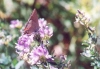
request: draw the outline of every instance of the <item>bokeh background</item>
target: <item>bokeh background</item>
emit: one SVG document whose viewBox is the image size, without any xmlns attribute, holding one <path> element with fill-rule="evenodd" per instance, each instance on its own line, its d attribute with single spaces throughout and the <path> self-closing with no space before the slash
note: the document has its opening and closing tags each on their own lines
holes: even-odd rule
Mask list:
<svg viewBox="0 0 100 69">
<path fill-rule="evenodd" d="M 20 33 L 21 26 L 17 28 L 12 29 L 10 26 L 12 20 L 17 20 L 18 18 L 22 24 L 22 26 L 24 26 L 28 19 L 31 13 L 34 8 L 37 10 L 39 18 L 43 18 L 46 19 L 50 26 L 52 26 L 54 31 L 52 38 L 50 40 L 50 50 L 53 51 L 51 50 L 57 47 L 55 46 L 61 46 L 63 49 L 63 53 L 66 54 L 67 54 L 67 59 L 70 60 L 71 60 L 71 65 L 70 69 L 94 69 L 92 65 L 91 67 L 91 61 L 90 59 L 80 55 L 85 47 L 86 46 L 82 46 L 82 43 L 83 41 L 88 39 L 87 33 L 83 26 L 79 25 L 81 24 L 74 23 L 75 19 L 75 14 L 76 14 L 78 9 L 83 11 L 90 20 L 91 26 L 95 26 L 96 27 L 96 31 L 97 35 L 100 35 L 100 30 L 99 32 L 100 26 L 100 0 L 0 0 L 0 69 L 12 69 L 17 66 L 18 66 L 18 63 L 22 64 L 21 63 L 18 58 L 18 56 L 15 51 L 15 43 L 16 43 L 18 38 L 21 34 Z M 26 66 L 28 65 L 24 65 L 24 66 L 19 69 L 30 69 Z M 58 51 L 57 48 L 56 51 Z"/>
</svg>

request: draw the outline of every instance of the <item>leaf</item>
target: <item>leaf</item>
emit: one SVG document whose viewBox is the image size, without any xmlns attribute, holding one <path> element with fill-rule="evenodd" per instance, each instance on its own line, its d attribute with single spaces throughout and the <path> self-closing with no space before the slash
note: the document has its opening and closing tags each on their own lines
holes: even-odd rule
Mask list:
<svg viewBox="0 0 100 69">
<path fill-rule="evenodd" d="M 11 63 L 11 59 L 10 56 L 5 56 L 4 52 L 3 54 L 2 52 L 0 59 L 0 64 L 5 65 L 7 65 Z"/>
</svg>

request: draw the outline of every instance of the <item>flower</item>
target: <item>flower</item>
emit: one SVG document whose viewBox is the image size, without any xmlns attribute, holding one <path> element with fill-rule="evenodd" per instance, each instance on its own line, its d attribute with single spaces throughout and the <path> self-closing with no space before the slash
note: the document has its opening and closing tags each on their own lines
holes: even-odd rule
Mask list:
<svg viewBox="0 0 100 69">
<path fill-rule="evenodd" d="M 30 59 L 32 59 L 28 62 L 32 65 L 37 64 L 37 63 L 42 61 L 40 61 L 40 57 L 44 56 L 46 59 L 47 59 L 51 57 L 51 55 L 49 55 L 48 50 L 42 45 L 41 45 L 37 47 L 32 50 L 30 54 Z"/>
<path fill-rule="evenodd" d="M 19 43 L 17 43 L 15 48 L 20 51 L 27 52 L 29 52 L 31 42 L 33 41 L 32 36 L 33 38 L 33 35 L 29 36 L 27 35 L 23 35 L 19 37 L 18 42 Z"/>
<path fill-rule="evenodd" d="M 51 27 L 47 26 L 47 21 L 42 18 L 43 19 L 40 19 L 38 20 L 40 29 L 39 28 L 40 37 L 44 39 L 46 39 L 50 38 L 53 34 L 53 29 Z"/>
<path fill-rule="evenodd" d="M 35 32 L 29 35 L 30 34 L 23 34 L 19 37 L 18 42 L 17 42 L 15 47 L 17 51 L 16 51 L 21 59 L 25 60 L 26 61 L 31 65 L 45 63 L 47 63 L 48 60 L 52 61 L 55 59 L 51 57 L 53 56 L 51 55 L 50 55 L 46 47 L 48 43 L 48 42 L 47 38 L 48 40 L 53 34 L 53 29 L 47 25 L 47 21 L 42 18 L 38 19 L 39 26 L 39 30 L 36 32 L 32 31 Z M 10 25 L 12 28 L 18 27 L 15 25 L 20 21 L 15 21 L 17 20 L 11 22 L 13 23 Z M 30 28 L 29 30 L 31 30 Z M 41 40 L 38 40 L 39 39 Z"/>
<path fill-rule="evenodd" d="M 45 28 L 41 28 L 39 29 L 40 37 L 43 38 L 47 39 L 51 37 L 53 35 L 53 31 L 51 27 L 50 29 L 47 25 Z"/>
<path fill-rule="evenodd" d="M 82 53 L 81 54 L 87 57 L 91 57 L 92 55 L 91 56 L 91 51 L 90 50 L 86 50 Z"/>
<path fill-rule="evenodd" d="M 59 68 L 55 68 L 55 67 L 50 65 L 50 69 L 57 69 Z"/>
<path fill-rule="evenodd" d="M 40 18 L 39 20 L 38 18 L 39 27 L 42 28 L 46 26 L 47 25 L 47 21 L 45 20 L 43 19 L 45 18 Z"/>
<path fill-rule="evenodd" d="M 18 20 L 12 20 L 10 26 L 10 28 L 21 28 L 22 26 L 22 22 Z"/>
<path fill-rule="evenodd" d="M 63 61 L 67 60 L 67 55 L 62 55 L 61 54 L 60 59 Z"/>
</svg>

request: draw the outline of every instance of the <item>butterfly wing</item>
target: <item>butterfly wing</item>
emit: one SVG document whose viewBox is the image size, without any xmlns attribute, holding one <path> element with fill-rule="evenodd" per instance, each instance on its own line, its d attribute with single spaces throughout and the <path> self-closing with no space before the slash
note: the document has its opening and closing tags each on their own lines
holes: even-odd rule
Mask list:
<svg viewBox="0 0 100 69">
<path fill-rule="evenodd" d="M 32 13 L 25 26 L 23 30 L 23 33 L 26 34 L 31 34 L 33 32 L 37 32 L 39 28 L 38 19 L 38 17 L 36 9 L 34 9 Z"/>
</svg>

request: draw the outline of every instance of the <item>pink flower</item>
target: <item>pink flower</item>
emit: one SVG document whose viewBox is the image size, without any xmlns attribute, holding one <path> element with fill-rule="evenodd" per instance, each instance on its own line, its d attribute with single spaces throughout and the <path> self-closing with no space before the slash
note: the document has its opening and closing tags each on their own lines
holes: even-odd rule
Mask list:
<svg viewBox="0 0 100 69">
<path fill-rule="evenodd" d="M 39 31 L 41 39 L 42 38 L 47 38 L 47 39 L 51 37 L 53 34 L 53 29 L 51 27 L 47 26 L 47 22 L 43 19 L 40 19 L 38 20 L 40 28 Z"/>
<path fill-rule="evenodd" d="M 50 65 L 50 69 L 57 69 L 59 68 L 55 68 L 55 67 Z"/>
<path fill-rule="evenodd" d="M 51 55 L 49 55 L 48 51 L 45 47 L 41 45 L 41 46 L 35 48 L 31 51 L 30 56 L 31 61 L 30 62 L 32 65 L 37 64 L 39 62 L 41 62 L 39 58 L 42 56 L 43 56 L 47 59 L 51 57 Z"/>
<path fill-rule="evenodd" d="M 20 28 L 22 26 L 22 22 L 18 20 L 12 20 L 10 26 L 10 28 Z"/>
<path fill-rule="evenodd" d="M 38 18 L 39 27 L 43 28 L 44 27 L 47 25 L 47 21 L 45 20 L 43 19 L 45 18 L 40 18 L 39 20 Z"/>
<path fill-rule="evenodd" d="M 32 37 L 34 36 L 23 35 L 19 37 L 18 42 L 19 43 L 17 43 L 15 48 L 20 51 L 27 52 L 29 51 L 31 42 L 33 41 Z"/>
</svg>

